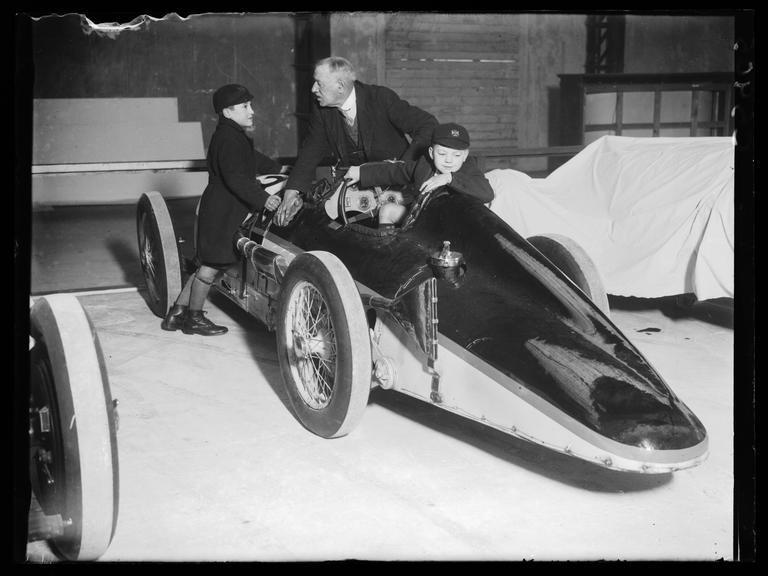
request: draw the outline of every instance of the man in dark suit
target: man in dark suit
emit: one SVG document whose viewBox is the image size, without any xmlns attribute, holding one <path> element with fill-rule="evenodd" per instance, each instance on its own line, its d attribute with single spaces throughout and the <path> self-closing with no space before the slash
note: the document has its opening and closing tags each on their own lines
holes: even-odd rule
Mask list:
<svg viewBox="0 0 768 576">
<path fill-rule="evenodd" d="M 365 162 L 391 160 L 416 160 L 430 144 L 433 127 L 438 123 L 434 116 L 400 98 L 395 92 L 386 87 L 366 84 L 356 80 L 354 68 L 348 60 L 338 57 L 329 57 L 318 62 L 315 67 L 312 91 L 318 105 L 313 108 L 308 135 L 302 146 L 296 163 L 287 182 L 283 200 L 276 213 L 275 222 L 281 226 L 287 224 L 301 207 L 301 196 L 310 190 L 317 166 L 324 158 L 331 157 L 342 166 L 356 166 Z"/>
</svg>

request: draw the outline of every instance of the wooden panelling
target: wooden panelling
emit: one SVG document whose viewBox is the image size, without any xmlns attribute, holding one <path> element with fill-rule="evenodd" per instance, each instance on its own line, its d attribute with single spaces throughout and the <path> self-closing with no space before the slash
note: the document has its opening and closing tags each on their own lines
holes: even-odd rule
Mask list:
<svg viewBox="0 0 768 576">
<path fill-rule="evenodd" d="M 388 22 L 385 37 L 386 85 L 397 91 L 401 97 L 435 115 L 440 122 L 456 122 L 465 126 L 470 133 L 473 148 L 514 147 L 517 143 L 517 118 L 519 95 L 519 39 L 518 20 L 507 14 L 394 14 Z"/>
<path fill-rule="evenodd" d="M 435 35 L 435 30 L 424 31 L 410 30 L 398 30 L 391 28 L 392 33 L 385 40 L 388 47 L 411 43 L 415 45 L 436 45 L 442 42 L 463 43 L 475 45 L 478 31 L 465 26 L 460 32 L 450 32 L 441 27 L 439 39 Z M 510 29 L 506 27 L 502 32 L 492 32 L 488 29 L 482 29 L 485 33 L 485 44 L 492 43 L 497 43 L 501 45 L 510 45 L 518 43 L 518 36 L 510 33 Z"/>
<path fill-rule="evenodd" d="M 465 77 L 490 78 L 504 78 L 513 76 L 517 69 L 516 61 L 492 62 L 483 62 L 454 58 L 442 60 L 430 59 L 419 59 L 397 60 L 387 59 L 388 74 L 395 71 L 406 73 L 420 74 L 429 73 L 434 76 L 438 76 L 449 73 L 455 76 L 463 75 Z"/>
<path fill-rule="evenodd" d="M 481 95 L 471 96 L 461 95 L 457 92 L 445 90 L 436 90 L 436 94 L 431 96 L 425 95 L 415 95 L 410 98 L 411 103 L 419 102 L 424 103 L 429 103 L 430 106 L 436 109 L 441 106 L 464 111 L 481 113 L 488 109 L 493 109 L 494 113 L 500 110 L 506 110 L 508 106 L 512 106 L 513 102 L 511 98 L 507 96 L 485 96 Z"/>
<path fill-rule="evenodd" d="M 415 83 L 405 76 L 399 75 L 397 70 L 391 70 L 388 85 L 392 88 L 407 86 L 409 90 L 415 93 L 419 92 L 432 93 L 436 87 L 439 88 L 455 90 L 469 90 L 485 94 L 493 94 L 506 95 L 511 93 L 518 88 L 518 79 L 501 79 L 497 82 L 469 83 L 465 79 L 448 76 L 437 77 L 427 85 L 420 83 Z"/>
<path fill-rule="evenodd" d="M 441 47 L 458 52 L 474 55 L 485 52 L 491 52 L 496 58 L 498 52 L 515 52 L 519 46 L 517 40 L 497 41 L 492 38 L 485 38 L 482 45 L 478 45 L 475 39 L 476 34 L 463 36 L 461 40 L 436 40 L 432 34 L 429 39 L 419 39 L 408 37 L 402 37 L 395 39 L 391 37 L 385 42 L 385 46 L 392 57 L 400 57 L 400 52 L 411 51 L 427 53 Z"/>
<path fill-rule="evenodd" d="M 454 44 L 447 49 L 437 46 L 420 49 L 404 48 L 394 49 L 387 47 L 387 61 L 394 63 L 401 61 L 410 61 L 418 59 L 432 59 L 436 60 L 445 59 L 456 59 L 472 61 L 506 61 L 510 58 L 503 58 L 504 53 L 512 52 L 512 48 L 506 47 L 502 47 L 486 46 L 478 47 L 472 44 L 467 44 L 466 47 Z"/>
<path fill-rule="evenodd" d="M 388 25 L 391 30 L 405 32 L 432 31 L 438 30 L 444 33 L 461 33 L 478 32 L 491 34 L 496 33 L 505 34 L 509 32 L 507 24 L 515 15 L 505 14 L 492 14 L 488 13 L 472 14 L 401 13 L 393 15 Z"/>
</svg>

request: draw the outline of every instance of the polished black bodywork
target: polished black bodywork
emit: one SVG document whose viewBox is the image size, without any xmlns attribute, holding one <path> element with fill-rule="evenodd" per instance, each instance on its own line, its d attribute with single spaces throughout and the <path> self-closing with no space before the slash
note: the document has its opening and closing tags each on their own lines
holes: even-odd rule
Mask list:
<svg viewBox="0 0 768 576">
<path fill-rule="evenodd" d="M 464 266 L 437 280 L 439 336 L 449 338 L 599 435 L 625 445 L 650 450 L 679 450 L 698 445 L 706 439 L 706 430 L 693 413 L 682 403 L 631 342 L 558 268 L 486 206 L 462 194 L 437 192 L 421 210 L 416 219 L 397 229 L 380 229 L 371 223 L 340 224 L 330 220 L 320 204 L 309 203 L 285 229 L 273 225 L 270 231 L 304 250 L 326 250 L 341 258 L 354 279 L 377 293 L 375 306 L 388 309 L 429 353 L 419 311 L 419 288 L 436 273 L 427 261 L 448 240 L 452 250 L 463 254 Z"/>
</svg>

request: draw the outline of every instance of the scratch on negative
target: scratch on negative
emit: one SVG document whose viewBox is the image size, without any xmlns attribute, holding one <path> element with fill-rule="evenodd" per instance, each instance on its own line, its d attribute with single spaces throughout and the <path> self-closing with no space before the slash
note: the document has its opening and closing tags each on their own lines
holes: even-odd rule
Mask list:
<svg viewBox="0 0 768 576">
<path fill-rule="evenodd" d="M 84 15 L 80 14 L 81 23 L 81 27 L 85 34 L 89 34 L 94 33 L 101 36 L 105 36 L 111 39 L 116 39 L 121 31 L 134 31 L 139 30 L 153 22 L 164 21 L 184 21 L 190 19 L 180 16 L 176 13 L 170 13 L 161 18 L 153 17 L 145 14 L 138 16 L 126 24 L 114 22 L 95 23 Z"/>
</svg>

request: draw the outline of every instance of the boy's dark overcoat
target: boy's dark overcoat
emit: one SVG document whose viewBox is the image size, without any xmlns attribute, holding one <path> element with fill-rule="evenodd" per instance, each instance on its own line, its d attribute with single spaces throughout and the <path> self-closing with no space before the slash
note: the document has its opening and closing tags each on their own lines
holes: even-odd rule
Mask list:
<svg viewBox="0 0 768 576">
<path fill-rule="evenodd" d="M 222 116 L 209 144 L 207 160 L 209 179 L 201 199 L 197 219 L 197 256 L 201 263 L 218 267 L 237 262 L 233 239 L 238 228 L 248 213 L 262 209 L 269 195 L 256 180 L 257 174 L 280 173 L 281 165 L 254 149 L 253 142 L 237 123 Z"/>
</svg>

